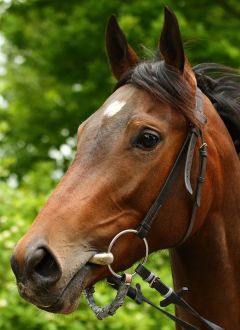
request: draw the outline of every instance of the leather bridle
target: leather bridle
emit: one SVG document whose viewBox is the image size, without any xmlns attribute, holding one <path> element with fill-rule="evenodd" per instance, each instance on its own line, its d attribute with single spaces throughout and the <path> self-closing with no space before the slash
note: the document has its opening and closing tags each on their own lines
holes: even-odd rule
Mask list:
<svg viewBox="0 0 240 330">
<path fill-rule="evenodd" d="M 202 129 L 190 123 L 189 131 L 172 168 L 163 186 L 155 200 L 149 209 L 137 230 L 133 229 L 124 230 L 115 236 L 111 242 L 108 251 L 110 252 L 113 245 L 119 237 L 128 233 L 133 233 L 144 240 L 146 250 L 145 263 L 148 253 L 148 247 L 146 237 L 150 231 L 155 220 L 162 206 L 166 200 L 173 185 L 181 171 L 183 163 L 185 159 L 184 180 L 187 191 L 192 195 L 194 195 L 191 215 L 188 227 L 183 237 L 174 247 L 177 247 L 185 243 L 191 234 L 195 224 L 197 210 L 200 206 L 202 188 L 205 178 L 207 155 L 207 145 L 204 139 Z M 165 284 L 141 263 L 136 268 L 134 274 L 130 274 L 126 273 L 121 276 L 115 273 L 109 264 L 109 269 L 113 276 L 108 282 L 117 290 L 116 298 L 108 305 L 104 307 L 97 306 L 93 298 L 94 288 L 92 287 L 85 290 L 86 297 L 89 305 L 99 319 L 102 319 L 113 314 L 123 303 L 126 295 L 139 304 L 144 302 L 150 305 L 178 324 L 182 328 L 188 330 L 200 330 L 199 328 L 166 311 L 153 303 L 143 295 L 139 283 L 134 287 L 130 286 L 133 277 L 136 273 L 152 288 L 165 297 L 160 303 L 160 307 L 165 307 L 171 304 L 177 305 L 200 321 L 210 329 L 215 330 L 225 330 L 224 329 L 204 318 L 191 306 L 182 298 L 183 294 L 189 289 L 183 287 L 180 291 L 176 292 Z M 199 170 L 194 193 L 191 184 L 191 172 L 196 144 L 198 139 L 201 139 L 199 150 Z M 203 112 L 203 96 L 201 91 L 197 88 L 196 95 L 196 105 L 195 112 L 198 119 L 201 123 L 203 127 L 206 123 L 206 118 Z"/>
<path fill-rule="evenodd" d="M 190 124 L 189 131 L 173 166 L 161 190 L 142 221 L 138 229 L 138 236 L 141 238 L 145 238 L 151 229 L 152 225 L 158 214 L 162 206 L 166 200 L 172 188 L 175 181 L 180 173 L 182 163 L 185 159 L 184 181 L 187 191 L 191 194 L 193 194 L 193 190 L 191 184 L 191 168 L 192 170 L 193 157 L 197 140 L 199 137 L 201 140 L 201 145 L 199 149 L 200 163 L 199 170 L 194 197 L 193 206 L 188 228 L 184 236 L 177 244 L 177 246 L 181 245 L 189 238 L 195 223 L 197 209 L 200 205 L 202 187 L 205 177 L 207 154 L 207 145 L 204 141 L 202 130 Z M 206 118 L 203 112 L 203 107 L 202 92 L 197 88 L 196 97 L 196 114 L 203 127 L 206 122 Z"/>
</svg>

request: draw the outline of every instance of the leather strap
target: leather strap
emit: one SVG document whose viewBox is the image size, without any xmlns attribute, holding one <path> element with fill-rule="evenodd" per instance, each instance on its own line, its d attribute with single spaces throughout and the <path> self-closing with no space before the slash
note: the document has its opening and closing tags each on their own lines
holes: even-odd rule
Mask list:
<svg viewBox="0 0 240 330">
<path fill-rule="evenodd" d="M 207 159 L 207 145 L 204 141 L 202 136 L 202 144 L 199 149 L 200 162 L 199 169 L 199 174 L 197 179 L 197 183 L 195 191 L 194 201 L 191 216 L 189 223 L 188 228 L 184 236 L 181 240 L 177 245 L 178 246 L 179 246 L 186 242 L 186 241 L 189 237 L 193 229 L 193 227 L 195 223 L 197 209 L 200 207 L 201 197 L 201 195 L 203 184 L 205 180 L 205 176 Z"/>
<path fill-rule="evenodd" d="M 186 156 L 188 144 L 190 139 L 190 135 L 188 135 L 182 147 L 172 168 L 160 192 L 148 211 L 141 223 L 138 229 L 138 235 L 141 239 L 142 238 L 146 237 L 151 228 L 152 224 L 154 221 L 160 209 L 167 198 L 168 195 L 173 184 L 178 176 L 180 172 L 180 166 Z"/>
<path fill-rule="evenodd" d="M 200 330 L 200 329 L 183 320 L 168 312 L 153 303 L 143 295 L 140 284 L 137 283 L 135 288 L 130 286 L 126 295 L 138 304 L 146 303 L 154 308 L 159 311 L 167 317 L 186 330 Z M 120 285 L 120 280 L 116 278 L 111 278 L 108 282 L 114 289 L 118 290 L 118 289 Z"/>
<path fill-rule="evenodd" d="M 166 307 L 172 304 L 177 305 L 193 316 L 207 326 L 210 330 L 224 330 L 223 328 L 208 320 L 203 317 L 191 306 L 182 298 L 183 294 L 189 290 L 185 287 L 180 290 L 176 292 L 165 284 L 142 264 L 139 264 L 135 271 L 143 280 L 149 284 L 149 286 L 165 297 L 160 303 L 160 307 Z M 171 314 L 153 303 L 143 295 L 140 284 L 136 284 L 136 287 L 129 287 L 127 292 L 127 296 L 134 300 L 138 304 L 146 303 L 153 307 L 162 313 L 167 317 L 173 321 L 183 329 L 188 330 L 198 330 L 202 329 L 193 325 L 188 322 L 183 320 L 176 316 Z M 121 285 L 121 279 L 115 277 L 111 277 L 108 282 L 114 289 L 118 290 Z"/>
<path fill-rule="evenodd" d="M 194 152 L 197 140 L 200 136 L 202 141 L 202 145 L 199 150 L 200 154 L 200 168 L 196 188 L 194 195 L 194 201 L 191 215 L 188 228 L 183 238 L 177 246 L 184 243 L 191 234 L 195 221 L 197 208 L 200 206 L 201 192 L 206 169 L 207 146 L 203 139 L 203 135 L 201 130 L 191 124 L 190 127 L 189 132 L 182 147 L 172 168 L 161 190 L 142 221 L 138 229 L 138 236 L 142 238 L 146 237 L 160 209 L 167 198 L 172 186 L 180 172 L 182 162 L 186 158 L 184 174 L 184 179 L 186 188 L 189 193 L 193 195 L 193 190 L 191 184 L 191 174 Z M 196 115 L 199 121 L 204 125 L 206 122 L 206 118 L 203 112 L 203 100 L 201 91 L 197 88 L 196 95 Z"/>
<path fill-rule="evenodd" d="M 181 296 L 181 294 L 174 292 L 171 288 L 166 285 L 157 277 L 145 267 L 141 264 L 139 264 L 135 271 L 139 276 L 145 281 L 149 283 L 150 287 L 155 289 L 157 291 L 166 298 L 162 301 L 160 303 L 161 306 L 167 306 L 171 304 L 177 305 L 184 309 L 187 312 L 192 315 L 197 319 L 201 321 L 204 324 L 210 329 L 215 330 L 224 330 L 224 329 L 215 324 L 201 316 L 198 312 L 187 303 Z M 174 322 L 178 323 L 178 319 Z M 189 329 L 194 329 L 194 327 L 193 327 Z"/>
<path fill-rule="evenodd" d="M 184 179 L 186 188 L 188 192 L 192 195 L 193 193 L 193 191 L 191 183 L 191 171 L 192 167 L 193 159 L 194 152 L 197 140 L 199 135 L 199 131 L 194 127 L 192 127 L 191 130 L 192 133 L 190 141 L 188 148 L 187 154 L 185 167 L 184 174 Z"/>
<path fill-rule="evenodd" d="M 191 180 L 191 172 L 194 152 L 197 140 L 199 136 L 199 131 L 196 127 L 192 126 L 191 125 L 190 130 L 196 134 L 191 137 L 187 154 L 186 162 L 184 174 L 185 185 L 187 190 L 190 194 L 193 194 L 193 192 L 190 180 Z M 207 120 L 203 112 L 203 98 L 201 90 L 197 87 L 196 94 L 196 116 L 203 126 L 206 124 Z"/>
</svg>

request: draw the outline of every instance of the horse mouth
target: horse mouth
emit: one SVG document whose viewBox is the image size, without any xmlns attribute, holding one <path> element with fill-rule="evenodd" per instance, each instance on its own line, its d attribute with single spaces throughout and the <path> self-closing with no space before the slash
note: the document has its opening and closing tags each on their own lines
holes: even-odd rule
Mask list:
<svg viewBox="0 0 240 330">
<path fill-rule="evenodd" d="M 37 307 L 48 312 L 54 313 L 67 314 L 71 313 L 78 307 L 81 295 L 84 289 L 104 278 L 103 273 L 106 273 L 106 267 L 107 263 L 110 263 L 111 258 L 107 258 L 108 262 L 104 263 L 104 257 L 102 260 L 102 253 L 100 258 L 96 257 L 91 258 L 85 265 L 80 268 L 77 272 L 70 280 L 66 286 L 62 291 L 54 303 L 48 306 L 40 305 L 37 304 Z"/>
</svg>

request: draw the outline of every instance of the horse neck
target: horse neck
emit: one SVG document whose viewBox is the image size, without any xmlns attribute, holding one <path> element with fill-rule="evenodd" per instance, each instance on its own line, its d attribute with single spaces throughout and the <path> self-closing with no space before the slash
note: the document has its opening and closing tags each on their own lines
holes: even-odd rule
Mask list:
<svg viewBox="0 0 240 330">
<path fill-rule="evenodd" d="M 205 202 L 203 191 L 202 203 L 207 202 L 207 198 L 211 200 L 211 204 L 200 229 L 182 246 L 171 251 L 171 256 L 174 285 L 176 289 L 183 286 L 189 287 L 189 292 L 186 298 L 203 316 L 220 325 L 225 329 L 230 330 L 239 328 L 240 320 L 240 203 L 240 196 L 239 192 L 240 182 L 240 164 L 239 159 L 227 134 L 214 137 L 215 131 L 212 131 L 213 137 L 212 141 L 218 141 L 218 145 L 211 145 L 209 141 L 209 152 L 208 177 L 211 181 L 211 188 L 208 195 L 205 195 Z M 182 312 L 178 311 L 179 315 L 183 316 L 186 320 L 193 321 L 193 319 Z M 226 133 L 225 128 L 221 128 L 222 122 L 219 128 Z M 201 325 L 194 321 L 202 329 L 206 329 Z M 214 154 L 211 161 L 211 151 Z"/>
</svg>

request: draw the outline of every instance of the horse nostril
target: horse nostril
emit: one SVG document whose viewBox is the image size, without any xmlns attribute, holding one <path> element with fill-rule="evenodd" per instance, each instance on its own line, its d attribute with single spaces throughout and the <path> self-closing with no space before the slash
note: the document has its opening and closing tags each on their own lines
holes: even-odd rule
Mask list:
<svg viewBox="0 0 240 330">
<path fill-rule="evenodd" d="M 43 248 L 37 248 L 27 259 L 27 272 L 33 276 L 37 276 L 36 275 L 49 284 L 51 284 L 57 281 L 61 276 L 61 270 L 53 255 L 47 249 Z"/>
<path fill-rule="evenodd" d="M 17 261 L 16 258 L 15 254 L 12 254 L 10 261 L 11 267 L 16 277 L 16 278 L 20 279 L 21 277 L 21 270 Z"/>
</svg>

